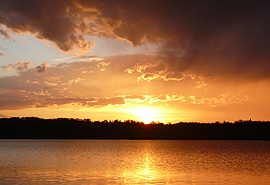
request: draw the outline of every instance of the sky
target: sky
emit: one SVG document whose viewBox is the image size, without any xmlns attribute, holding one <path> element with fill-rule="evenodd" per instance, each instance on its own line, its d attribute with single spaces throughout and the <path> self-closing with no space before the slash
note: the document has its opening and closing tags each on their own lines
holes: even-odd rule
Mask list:
<svg viewBox="0 0 270 185">
<path fill-rule="evenodd" d="M 165 123 L 188 122 L 207 122 L 245 120 L 270 120 L 270 49 L 270 1 L 232 1 L 198 0 L 188 1 L 170 0 L 166 1 L 142 0 L 133 1 L 77 0 L 54 1 L 50 0 L 41 1 L 31 0 L 0 0 L 0 117 L 21 117 L 32 116 L 44 118 L 75 118 L 97 120 L 136 120 L 146 122 L 157 121 Z"/>
</svg>

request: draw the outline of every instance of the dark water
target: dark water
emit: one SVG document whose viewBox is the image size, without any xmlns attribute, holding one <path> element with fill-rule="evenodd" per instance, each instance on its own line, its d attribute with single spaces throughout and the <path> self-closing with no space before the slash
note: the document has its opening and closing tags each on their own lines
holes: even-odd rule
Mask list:
<svg viewBox="0 0 270 185">
<path fill-rule="evenodd" d="M 0 140 L 0 184 L 111 184 L 246 184 L 270 184 L 270 141 L 176 141 L 142 140 L 133 141 L 127 140 Z"/>
</svg>

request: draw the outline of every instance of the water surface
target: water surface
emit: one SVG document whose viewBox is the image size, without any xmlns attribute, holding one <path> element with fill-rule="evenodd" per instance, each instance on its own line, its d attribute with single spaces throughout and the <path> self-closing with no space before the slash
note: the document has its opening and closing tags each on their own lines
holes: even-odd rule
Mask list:
<svg viewBox="0 0 270 185">
<path fill-rule="evenodd" d="M 269 184 L 270 180 L 270 141 L 207 141 L 155 140 L 0 140 L 0 184 L 111 184 L 262 184 Z"/>
</svg>

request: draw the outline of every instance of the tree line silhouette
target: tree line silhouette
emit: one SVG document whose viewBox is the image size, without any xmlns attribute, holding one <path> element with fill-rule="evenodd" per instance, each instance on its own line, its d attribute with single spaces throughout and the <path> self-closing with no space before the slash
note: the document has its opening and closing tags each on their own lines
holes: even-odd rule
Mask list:
<svg viewBox="0 0 270 185">
<path fill-rule="evenodd" d="M 153 122 L 149 124 L 145 124 L 142 122 L 131 120 L 124 120 L 126 121 L 116 120 L 92 121 L 88 119 L 59 118 L 55 119 L 43 119 L 35 117 L 15 117 L 11 118 L 0 118 L 0 138 L 3 139 L 161 139 L 184 140 L 270 140 L 270 121 L 254 121 L 248 120 L 246 121 L 240 120 L 233 123 L 229 122 L 202 123 L 194 122 L 181 122 L 174 124 L 165 124 L 157 122 Z"/>
</svg>

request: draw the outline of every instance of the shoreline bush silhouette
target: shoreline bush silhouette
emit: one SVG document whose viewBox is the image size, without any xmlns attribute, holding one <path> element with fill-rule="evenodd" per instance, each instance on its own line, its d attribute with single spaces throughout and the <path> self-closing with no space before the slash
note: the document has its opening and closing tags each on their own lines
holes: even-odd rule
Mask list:
<svg viewBox="0 0 270 185">
<path fill-rule="evenodd" d="M 93 121 L 89 119 L 58 118 L 56 119 L 45 119 L 34 117 L 14 117 L 10 118 L 0 118 L 0 139 L 149 139 L 172 140 L 270 140 L 270 121 L 254 121 L 248 120 L 246 121 L 240 120 L 233 123 L 229 122 L 202 123 L 194 122 L 181 122 L 173 124 L 165 124 L 157 122 L 153 122 L 149 124 L 145 124 L 139 121 L 129 120 L 122 121 L 120 120 L 115 120 Z"/>
</svg>

